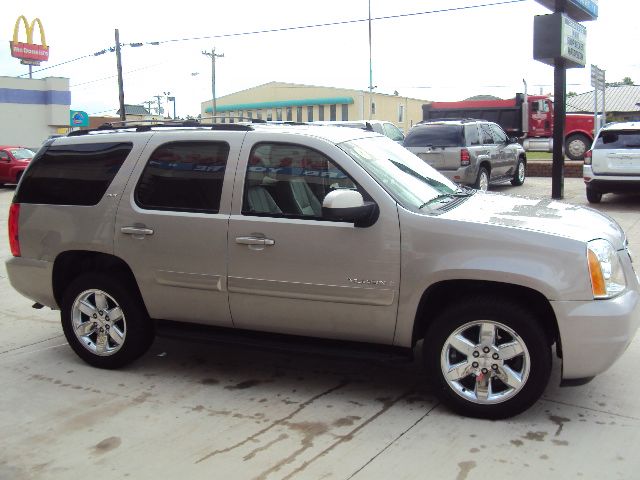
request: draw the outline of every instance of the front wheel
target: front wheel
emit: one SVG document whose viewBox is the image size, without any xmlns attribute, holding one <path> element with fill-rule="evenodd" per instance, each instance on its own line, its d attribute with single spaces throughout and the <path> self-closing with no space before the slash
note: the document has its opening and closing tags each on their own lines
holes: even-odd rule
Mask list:
<svg viewBox="0 0 640 480">
<path fill-rule="evenodd" d="M 526 165 L 523 159 L 519 157 L 514 176 L 511 181 L 512 186 L 520 186 L 524 183 L 526 176 Z"/>
<path fill-rule="evenodd" d="M 64 333 L 69 344 L 76 354 L 89 364 L 101 368 L 113 369 L 121 367 L 135 360 L 147 351 L 154 338 L 153 324 L 148 316 L 136 289 L 125 279 L 100 273 L 86 273 L 78 277 L 70 283 L 63 296 L 61 308 L 61 320 Z"/>
<path fill-rule="evenodd" d="M 475 297 L 446 308 L 435 318 L 425 335 L 425 366 L 432 379 L 438 396 L 447 405 L 455 411 L 467 416 L 491 419 L 507 418 L 522 412 L 538 400 L 547 385 L 551 369 L 551 345 L 538 321 L 532 313 L 518 304 L 499 297 Z"/>
</svg>

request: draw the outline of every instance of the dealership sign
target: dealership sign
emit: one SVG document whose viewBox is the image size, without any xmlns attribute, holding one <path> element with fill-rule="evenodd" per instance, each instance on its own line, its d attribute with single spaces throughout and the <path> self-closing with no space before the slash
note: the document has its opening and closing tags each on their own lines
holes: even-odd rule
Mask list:
<svg viewBox="0 0 640 480">
<path fill-rule="evenodd" d="M 20 16 L 16 21 L 13 36 L 13 41 L 10 41 L 11 54 L 13 57 L 21 59 L 23 64 L 32 65 L 40 65 L 40 62 L 49 60 L 49 48 L 46 43 L 44 29 L 40 18 L 35 18 L 30 24 L 25 16 Z M 20 25 L 23 25 L 26 33 L 26 42 L 19 41 Z M 40 40 L 40 44 L 34 43 L 33 34 L 36 26 L 38 27 Z"/>
<path fill-rule="evenodd" d="M 562 13 L 547 14 L 534 17 L 534 59 L 553 66 L 562 61 L 566 68 L 581 68 L 585 66 L 586 60 L 586 42 L 587 30 L 585 26 L 575 21 Z"/>
<path fill-rule="evenodd" d="M 598 16 L 598 4 L 597 0 L 566 0 L 565 9 L 566 7 L 566 13 L 573 19 L 577 21 L 587 21 L 596 20 Z M 554 11 L 558 11 L 556 9 L 557 0 L 536 0 L 537 2 Z"/>
</svg>

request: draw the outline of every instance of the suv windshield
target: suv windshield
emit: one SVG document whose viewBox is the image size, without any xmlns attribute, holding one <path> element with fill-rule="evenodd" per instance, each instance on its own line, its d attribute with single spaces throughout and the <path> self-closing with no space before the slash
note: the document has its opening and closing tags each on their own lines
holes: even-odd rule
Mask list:
<svg viewBox="0 0 640 480">
<path fill-rule="evenodd" d="M 24 148 L 18 148 L 16 149 L 10 149 L 10 150 L 14 157 L 15 158 L 19 160 L 24 160 L 31 159 L 34 157 L 35 153 L 32 151 L 28 149 Z"/>
<path fill-rule="evenodd" d="M 593 149 L 640 149 L 640 131 L 634 130 L 606 130 L 608 131 L 603 131 L 597 139 Z"/>
<path fill-rule="evenodd" d="M 404 147 L 418 147 L 425 146 L 442 147 L 463 146 L 463 130 L 461 125 L 432 124 L 426 125 L 418 125 L 411 130 L 407 135 L 404 141 Z"/>
<path fill-rule="evenodd" d="M 387 139 L 377 138 L 364 138 L 341 143 L 339 146 L 364 169 L 404 207 L 416 211 L 429 205 L 431 201 L 442 197 L 459 195 L 460 190 L 456 185 L 403 147 Z"/>
</svg>

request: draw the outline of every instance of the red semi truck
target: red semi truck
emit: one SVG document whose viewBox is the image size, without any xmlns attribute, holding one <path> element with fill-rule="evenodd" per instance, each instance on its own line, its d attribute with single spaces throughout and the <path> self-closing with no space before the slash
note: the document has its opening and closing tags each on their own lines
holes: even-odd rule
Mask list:
<svg viewBox="0 0 640 480">
<path fill-rule="evenodd" d="M 553 143 L 552 139 L 553 135 L 554 112 L 552 99 L 547 96 L 530 96 L 519 93 L 515 98 L 507 100 L 474 100 L 454 102 L 434 102 L 422 105 L 423 113 L 423 121 L 431 121 L 436 119 L 459 118 L 474 118 L 492 121 L 500 125 L 509 135 L 518 137 L 527 151 L 552 151 Z M 590 148 L 594 133 L 594 119 L 592 115 L 584 114 L 567 114 L 565 124 L 565 153 L 571 160 L 582 160 L 586 151 Z"/>
</svg>

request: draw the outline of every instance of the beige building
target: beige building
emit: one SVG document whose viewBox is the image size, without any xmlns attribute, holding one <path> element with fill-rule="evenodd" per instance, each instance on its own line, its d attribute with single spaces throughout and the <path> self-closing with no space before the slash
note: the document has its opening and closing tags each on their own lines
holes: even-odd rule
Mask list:
<svg viewBox="0 0 640 480">
<path fill-rule="evenodd" d="M 280 82 L 272 82 L 224 96 L 216 99 L 216 117 L 218 122 L 232 122 L 234 117 L 254 118 L 273 121 L 292 121 L 296 122 L 319 121 L 340 121 L 369 119 L 390 121 L 406 133 L 411 126 L 422 120 L 422 105 L 427 101 L 418 99 L 358 90 L 313 86 Z M 203 119 L 211 118 L 212 100 L 201 103 L 201 114 Z"/>
</svg>

